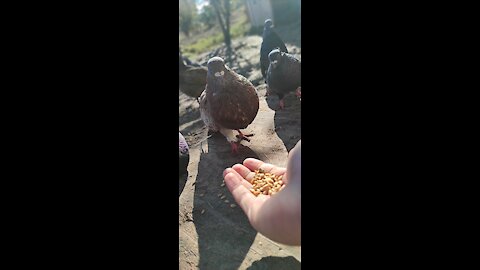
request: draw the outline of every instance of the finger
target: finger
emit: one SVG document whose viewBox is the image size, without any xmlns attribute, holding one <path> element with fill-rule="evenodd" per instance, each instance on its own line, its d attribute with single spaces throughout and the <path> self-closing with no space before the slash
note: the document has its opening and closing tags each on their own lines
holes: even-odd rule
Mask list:
<svg viewBox="0 0 480 270">
<path fill-rule="evenodd" d="M 253 188 L 252 184 L 248 181 L 246 181 L 242 175 L 238 173 L 235 169 L 230 168 L 226 168 L 228 169 L 225 169 L 223 175 L 224 173 L 224 178 L 225 180 L 225 176 L 229 173 L 233 173 L 237 175 L 238 177 L 242 179 L 241 182 L 241 184 L 245 186 L 248 190 L 249 189 Z M 234 167 L 236 166 L 235 164 Z M 238 163 L 237 165 L 239 165 Z"/>
<path fill-rule="evenodd" d="M 248 158 L 243 161 L 243 165 L 252 171 L 258 170 L 263 164 L 266 164 L 262 161 L 257 159 L 252 158 Z"/>
<path fill-rule="evenodd" d="M 255 170 L 262 169 L 263 171 L 273 173 L 272 171 L 277 171 L 277 167 L 272 164 L 261 161 L 256 159 L 250 158 L 248 158 L 243 162 L 244 166 L 253 171 Z"/>
<path fill-rule="evenodd" d="M 227 187 L 233 196 L 236 202 L 242 209 L 245 213 L 250 219 L 251 213 L 252 214 L 251 210 L 253 206 L 256 197 L 240 182 L 244 179 L 239 176 L 239 175 L 232 172 L 228 172 L 225 176 L 225 182 Z"/>
<path fill-rule="evenodd" d="M 255 174 L 256 173 L 251 171 L 251 170 L 244 166 L 240 164 L 235 164 L 232 168 L 242 177 L 248 181 L 249 182 L 251 182 Z"/>
<path fill-rule="evenodd" d="M 233 169 L 231 168 L 226 168 L 223 172 L 223 178 L 225 178 L 226 174 L 227 174 L 229 169 Z"/>
</svg>

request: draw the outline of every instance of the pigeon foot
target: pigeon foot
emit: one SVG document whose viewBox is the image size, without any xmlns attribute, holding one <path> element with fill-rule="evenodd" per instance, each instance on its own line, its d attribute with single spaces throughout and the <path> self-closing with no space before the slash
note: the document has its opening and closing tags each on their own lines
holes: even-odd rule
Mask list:
<svg viewBox="0 0 480 270">
<path fill-rule="evenodd" d="M 295 95 L 301 99 L 301 87 L 298 87 L 295 92 Z"/>
<path fill-rule="evenodd" d="M 236 136 L 239 140 L 238 142 L 242 141 L 243 140 L 248 141 L 246 142 L 250 142 L 250 139 L 248 137 L 254 136 L 254 134 L 244 134 L 239 130 L 236 131 L 240 134 L 236 135 Z"/>
</svg>

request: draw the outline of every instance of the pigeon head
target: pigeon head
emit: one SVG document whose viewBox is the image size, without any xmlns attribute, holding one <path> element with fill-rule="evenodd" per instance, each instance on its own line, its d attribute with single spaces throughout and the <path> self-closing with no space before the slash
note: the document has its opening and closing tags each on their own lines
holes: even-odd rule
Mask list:
<svg viewBox="0 0 480 270">
<path fill-rule="evenodd" d="M 267 19 L 266 21 L 265 19 L 263 33 L 263 38 L 264 38 L 270 34 L 270 33 L 273 28 L 273 21 L 271 19 Z"/>
<path fill-rule="evenodd" d="M 272 64 L 273 68 L 275 68 L 281 63 L 281 59 L 282 59 L 283 52 L 281 52 L 279 48 L 276 48 L 269 53 L 268 58 L 270 62 L 271 66 Z"/>
<path fill-rule="evenodd" d="M 212 75 L 217 78 L 219 77 L 223 77 L 225 73 L 225 67 L 224 60 L 220 57 L 217 56 L 212 58 L 207 62 L 208 71 L 209 75 Z"/>
<path fill-rule="evenodd" d="M 273 21 L 270 19 L 266 19 L 264 23 L 264 27 L 265 29 L 269 29 L 273 27 Z"/>
</svg>

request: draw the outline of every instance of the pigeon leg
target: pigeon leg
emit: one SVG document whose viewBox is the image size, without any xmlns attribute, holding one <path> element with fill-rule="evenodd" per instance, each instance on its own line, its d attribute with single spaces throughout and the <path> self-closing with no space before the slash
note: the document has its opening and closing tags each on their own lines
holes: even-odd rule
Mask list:
<svg viewBox="0 0 480 270">
<path fill-rule="evenodd" d="M 253 134 L 244 134 L 239 130 L 236 131 L 240 134 L 236 135 L 236 136 L 239 140 L 239 142 L 243 140 L 247 140 L 245 141 L 250 142 L 250 139 L 246 137 L 250 137 L 255 135 Z"/>
<path fill-rule="evenodd" d="M 238 154 L 238 143 L 236 142 L 232 142 L 234 141 L 230 142 L 231 146 L 231 150 L 232 154 Z"/>
<path fill-rule="evenodd" d="M 300 98 L 301 98 L 301 87 L 298 87 L 295 92 L 295 95 Z"/>
<path fill-rule="evenodd" d="M 283 110 L 285 106 L 283 98 L 279 100 L 279 109 L 282 110 Z"/>
</svg>

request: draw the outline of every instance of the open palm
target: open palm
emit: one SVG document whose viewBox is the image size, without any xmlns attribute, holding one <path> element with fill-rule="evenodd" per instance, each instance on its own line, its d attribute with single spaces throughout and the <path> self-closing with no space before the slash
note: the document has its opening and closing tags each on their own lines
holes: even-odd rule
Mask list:
<svg viewBox="0 0 480 270">
<path fill-rule="evenodd" d="M 243 164 L 236 164 L 231 168 L 227 168 L 222 175 L 229 190 L 238 204 L 246 214 L 252 226 L 259 232 L 271 239 L 280 243 L 292 245 L 300 245 L 301 208 L 300 160 L 300 151 L 295 151 L 296 146 L 290 153 L 287 168 L 278 167 L 253 158 L 248 158 L 244 160 Z M 278 176 L 283 175 L 284 189 L 273 196 L 261 194 L 257 197 L 250 192 L 252 185 L 250 182 L 258 169 L 274 174 Z"/>
</svg>

